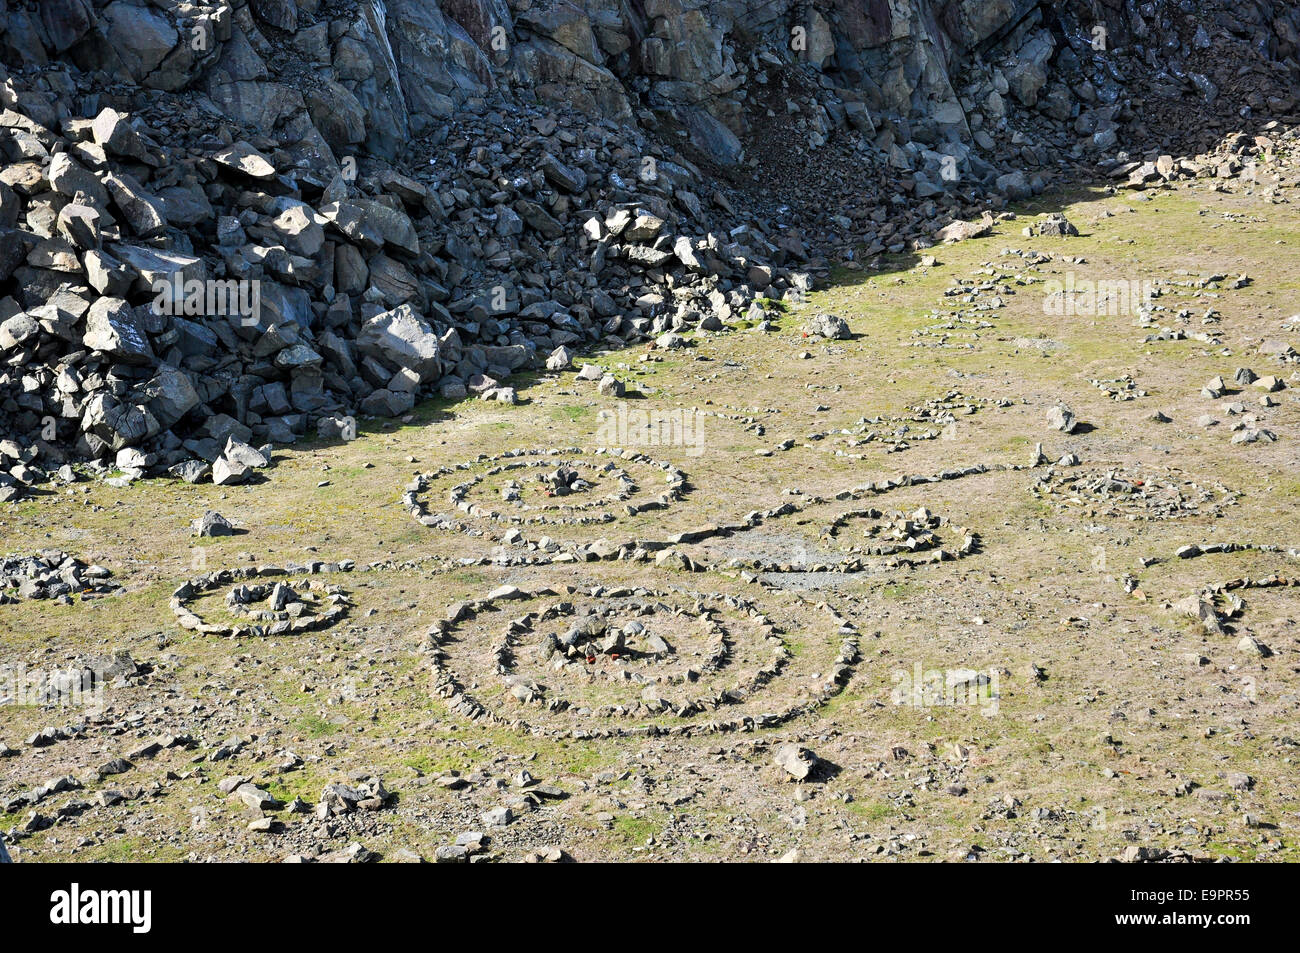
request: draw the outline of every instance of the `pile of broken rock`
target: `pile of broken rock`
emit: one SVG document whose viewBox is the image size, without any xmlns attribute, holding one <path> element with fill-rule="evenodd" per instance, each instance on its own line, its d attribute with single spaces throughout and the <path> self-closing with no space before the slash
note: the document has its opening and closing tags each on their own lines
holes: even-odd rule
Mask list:
<svg viewBox="0 0 1300 953">
<path fill-rule="evenodd" d="M 80 595 L 84 598 L 115 591 L 119 587 L 109 581 L 110 571 L 98 565 L 88 565 L 76 558 L 58 550 L 43 550 L 33 555 L 11 555 L 0 557 L 0 604 L 31 599 L 51 599 L 70 604 L 75 596 Z"/>
</svg>

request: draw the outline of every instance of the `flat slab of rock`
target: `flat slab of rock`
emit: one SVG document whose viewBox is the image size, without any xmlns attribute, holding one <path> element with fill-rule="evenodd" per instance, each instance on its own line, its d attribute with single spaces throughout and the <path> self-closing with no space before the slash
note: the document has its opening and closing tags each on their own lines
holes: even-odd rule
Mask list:
<svg viewBox="0 0 1300 953">
<path fill-rule="evenodd" d="M 782 744 L 777 750 L 774 757 L 775 764 L 791 777 L 799 781 L 808 779 L 816 770 L 819 760 L 812 751 L 796 744 Z"/>
<path fill-rule="evenodd" d="M 220 165 L 254 179 L 267 180 L 274 178 L 277 171 L 270 161 L 247 142 L 240 141 L 213 155 L 212 159 Z"/>
</svg>

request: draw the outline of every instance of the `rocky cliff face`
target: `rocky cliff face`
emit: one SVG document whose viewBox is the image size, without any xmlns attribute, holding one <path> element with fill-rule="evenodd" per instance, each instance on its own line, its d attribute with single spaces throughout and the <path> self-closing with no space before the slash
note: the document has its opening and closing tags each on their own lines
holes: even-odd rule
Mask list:
<svg viewBox="0 0 1300 953">
<path fill-rule="evenodd" d="M 9 499 L 72 459 L 116 465 L 128 478 L 169 467 L 186 478 L 243 479 L 247 443 L 288 443 L 308 433 L 347 437 L 357 415 L 402 416 L 425 394 L 515 400 L 506 378 L 524 366 L 565 367 L 575 349 L 654 339 L 659 347 L 680 346 L 681 332 L 763 322 L 765 301 L 800 295 L 832 259 L 853 262 L 928 244 L 928 236 L 952 219 L 1041 191 L 1063 175 L 1144 174 L 1146 150 L 1202 152 L 1229 133 L 1292 113 L 1300 16 L 1289 4 L 993 0 L 571 0 L 40 0 L 0 0 L 0 438 L 0 494 Z"/>
</svg>

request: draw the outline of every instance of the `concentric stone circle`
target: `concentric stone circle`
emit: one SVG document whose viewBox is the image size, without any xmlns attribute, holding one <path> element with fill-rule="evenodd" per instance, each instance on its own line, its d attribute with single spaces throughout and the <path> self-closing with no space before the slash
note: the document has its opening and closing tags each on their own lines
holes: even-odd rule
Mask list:
<svg viewBox="0 0 1300 953">
<path fill-rule="evenodd" d="M 924 506 L 912 512 L 884 511 L 874 508 L 852 510 L 837 516 L 822 532 L 822 540 L 834 543 L 850 555 L 884 557 L 917 557 L 913 563 L 959 558 L 972 554 L 978 547 L 979 535 L 966 527 L 952 526 L 947 518 L 932 513 Z M 956 544 L 951 551 L 944 548 L 945 539 L 952 539 Z"/>
<path fill-rule="evenodd" d="M 576 447 L 509 451 L 419 474 L 407 487 L 402 501 L 417 522 L 438 529 L 484 535 L 478 524 L 486 522 L 508 527 L 604 525 L 641 512 L 665 509 L 682 499 L 688 491 L 687 474 L 673 465 L 630 450 Z M 448 513 L 434 512 L 419 496 L 433 490 L 443 482 Z M 493 501 L 476 498 L 492 488 L 497 496 Z M 465 477 L 449 487 L 449 478 Z M 650 481 L 662 484 L 658 493 Z"/>
<path fill-rule="evenodd" d="M 828 573 L 849 575 L 886 569 L 913 568 L 966 558 L 981 552 L 980 534 L 966 527 L 956 526 L 923 506 L 910 513 L 887 511 L 869 507 L 842 512 L 821 530 L 820 541 L 824 547 L 839 548 L 843 557 L 811 558 L 806 550 L 800 550 L 795 558 L 785 560 L 739 557 L 728 560 L 726 566 L 769 575 L 802 574 L 812 576 Z"/>
<path fill-rule="evenodd" d="M 170 605 L 179 625 L 184 629 L 206 635 L 241 638 L 289 635 L 325 629 L 344 619 L 354 604 L 344 587 L 317 578 L 303 577 L 293 578 L 287 570 L 279 567 L 257 567 L 245 569 L 226 569 L 189 579 L 173 592 Z M 192 608 L 198 599 L 225 589 L 225 611 L 248 622 L 228 623 L 208 623 Z"/>
<path fill-rule="evenodd" d="M 886 453 L 895 453 L 909 449 L 913 444 L 940 439 L 962 419 L 973 416 L 983 409 L 991 407 L 1000 408 L 1011 406 L 1011 401 L 970 396 L 953 389 L 942 396 L 908 408 L 908 414 L 861 417 L 852 427 L 823 430 L 807 434 L 804 445 L 840 457 L 858 460 L 868 459 L 867 455 L 858 451 L 867 446 L 882 447 Z"/>
<path fill-rule="evenodd" d="M 433 691 L 464 717 L 534 734 L 576 738 L 699 734 L 773 727 L 819 707 L 844 688 L 859 657 L 857 630 L 834 609 L 822 602 L 824 641 L 806 650 L 817 660 L 807 661 L 795 652 L 784 629 L 761 607 L 747 598 L 636 586 L 523 590 L 505 585 L 477 601 L 456 603 L 428 635 Z M 765 704 L 768 695 L 789 690 L 776 706 Z M 815 665 L 799 684 L 798 666 Z"/>
<path fill-rule="evenodd" d="M 1197 516 L 1218 516 L 1229 506 L 1235 505 L 1240 495 L 1216 480 L 1194 481 L 1177 469 L 1134 464 L 1121 466 L 1080 468 L 1069 472 L 1054 469 L 1044 474 L 1032 487 L 1034 494 L 1055 506 L 1059 511 L 1088 510 L 1092 515 L 1122 517 L 1132 521 L 1166 520 Z"/>
<path fill-rule="evenodd" d="M 1029 464 L 981 463 L 929 474 L 910 474 L 871 482 L 836 493 L 833 498 L 811 497 L 798 501 L 788 501 L 768 510 L 750 512 L 742 523 L 712 527 L 706 532 L 688 534 L 680 542 L 698 542 L 705 539 L 745 533 L 764 527 L 774 528 L 780 520 L 805 514 L 813 508 L 835 503 L 859 502 L 884 496 L 901 489 L 955 481 L 989 474 L 1014 473 L 1036 469 L 1044 464 L 1037 460 Z M 809 577 L 825 574 L 854 574 L 884 568 L 905 568 L 963 558 L 980 552 L 981 542 L 978 533 L 963 527 L 955 527 L 948 531 L 953 545 L 945 545 L 914 555 L 881 556 L 876 562 L 864 562 L 864 554 L 850 554 L 833 561 L 809 560 L 804 553 L 797 559 L 783 560 L 743 557 L 725 559 L 724 567 L 768 575 L 801 574 Z M 880 511 L 869 508 L 846 512 L 837 519 L 846 520 L 878 518 Z M 838 536 L 841 527 L 833 523 L 822 530 L 824 538 Z M 721 567 L 702 564 L 705 569 Z"/>
</svg>

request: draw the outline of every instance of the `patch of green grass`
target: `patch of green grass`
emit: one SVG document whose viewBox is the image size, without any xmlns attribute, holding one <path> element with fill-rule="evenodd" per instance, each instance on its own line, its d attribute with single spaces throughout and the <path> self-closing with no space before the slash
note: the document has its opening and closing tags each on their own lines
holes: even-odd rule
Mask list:
<svg viewBox="0 0 1300 953">
<path fill-rule="evenodd" d="M 1240 842 L 1224 840 L 1216 840 L 1206 843 L 1204 850 L 1210 855 L 1216 857 L 1229 857 L 1239 861 L 1253 861 L 1259 859 L 1256 853 L 1245 844 Z M 1277 860 L 1283 860 L 1283 857 L 1278 857 Z"/>
<path fill-rule="evenodd" d="M 394 535 L 386 537 L 394 551 L 423 544 L 430 542 L 430 529 L 414 523 Z"/>
<path fill-rule="evenodd" d="M 614 764 L 614 756 L 588 743 L 571 744 L 561 741 L 551 756 L 557 766 L 570 773 L 581 776 L 590 776 Z"/>
<path fill-rule="evenodd" d="M 910 580 L 886 585 L 879 590 L 883 598 L 894 600 L 901 600 L 918 594 L 924 591 L 924 587 L 918 583 Z"/>
<path fill-rule="evenodd" d="M 452 771 L 465 772 L 471 767 L 471 762 L 463 753 L 447 752 L 417 751 L 401 757 L 398 762 L 426 776 L 435 777 Z"/>
<path fill-rule="evenodd" d="M 422 426 L 446 416 L 461 402 L 438 397 L 434 397 L 417 404 L 413 411 L 410 426 L 415 427 Z"/>
<path fill-rule="evenodd" d="M 320 738 L 335 734 L 340 730 L 339 726 L 317 715 L 307 715 L 297 719 L 292 723 L 295 730 L 312 738 Z"/>
<path fill-rule="evenodd" d="M 864 695 L 859 691 L 850 691 L 846 690 L 834 695 L 821 707 L 820 714 L 829 719 L 833 718 L 841 712 L 849 709 L 862 702 Z"/>
<path fill-rule="evenodd" d="M 552 409 L 551 418 L 561 422 L 578 423 L 588 418 L 595 413 L 594 407 L 577 405 L 565 405 Z"/>
<path fill-rule="evenodd" d="M 146 860 L 152 862 L 177 862 L 183 859 L 184 853 L 180 846 L 169 844 L 159 844 L 149 838 L 133 835 L 113 835 L 103 843 L 90 847 L 78 852 L 76 859 L 83 861 L 96 861 L 108 863 L 137 863 Z"/>
<path fill-rule="evenodd" d="M 879 800 L 860 800 L 856 799 L 845 805 L 849 812 L 868 821 L 879 821 L 894 815 L 897 811 L 896 806 L 890 802 Z"/>
<path fill-rule="evenodd" d="M 624 815 L 615 818 L 611 829 L 626 845 L 643 845 L 655 832 L 655 826 L 648 820 Z"/>
</svg>

